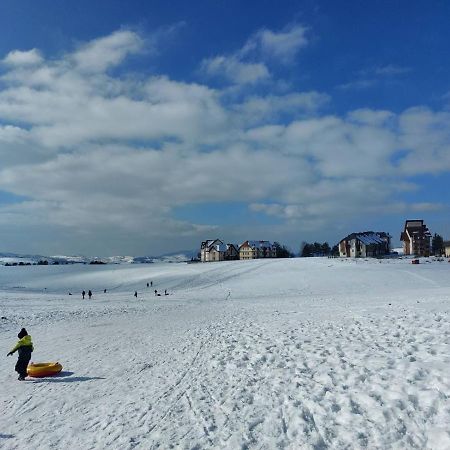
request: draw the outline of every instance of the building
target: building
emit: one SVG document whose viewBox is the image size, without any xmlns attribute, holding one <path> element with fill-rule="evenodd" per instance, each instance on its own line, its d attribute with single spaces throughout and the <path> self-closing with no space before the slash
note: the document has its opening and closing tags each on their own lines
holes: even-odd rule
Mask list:
<svg viewBox="0 0 450 450">
<path fill-rule="evenodd" d="M 219 238 L 214 240 L 209 240 L 201 242 L 201 250 L 200 248 L 201 260 L 202 262 L 223 261 L 224 259 L 224 254 L 226 250 L 226 246 Z"/>
<path fill-rule="evenodd" d="M 247 240 L 239 246 L 239 259 L 244 260 L 264 258 L 277 258 L 276 249 L 275 245 L 268 241 L 251 241 Z"/>
<path fill-rule="evenodd" d="M 237 248 L 234 244 L 225 244 L 219 238 L 214 240 L 208 240 L 201 243 L 200 256 L 201 262 L 208 262 L 230 260 L 234 260 L 239 259 L 239 252 Z"/>
<path fill-rule="evenodd" d="M 237 246 L 233 244 L 226 244 L 226 248 L 227 247 L 224 255 L 224 259 L 227 260 L 238 260 L 239 258 L 239 251 Z"/>
<path fill-rule="evenodd" d="M 403 255 L 430 256 L 431 250 L 431 234 L 423 220 L 406 220 L 405 223 L 404 230 L 401 234 L 400 239 L 403 243 Z"/>
<path fill-rule="evenodd" d="M 366 231 L 368 232 L 352 233 L 339 242 L 339 253 L 341 257 L 350 257 L 354 258 L 363 257 L 376 257 L 386 255 L 390 253 L 391 236 L 387 233 L 383 232 L 378 232 Z"/>
<path fill-rule="evenodd" d="M 443 244 L 445 255 L 446 257 L 450 257 L 450 241 L 444 241 Z"/>
</svg>

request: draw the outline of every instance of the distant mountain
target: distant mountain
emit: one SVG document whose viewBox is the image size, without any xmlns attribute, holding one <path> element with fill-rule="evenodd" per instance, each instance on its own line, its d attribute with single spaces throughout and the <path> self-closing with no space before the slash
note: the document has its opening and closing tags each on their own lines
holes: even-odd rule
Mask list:
<svg viewBox="0 0 450 450">
<path fill-rule="evenodd" d="M 55 255 L 51 256 L 35 255 L 23 255 L 6 252 L 0 252 L 0 265 L 11 264 L 36 264 L 40 261 L 47 261 L 49 265 L 56 264 L 86 264 L 94 262 L 96 263 L 117 264 L 131 264 L 163 262 L 185 262 L 197 257 L 197 250 L 189 250 L 169 253 L 158 256 L 137 256 L 139 257 L 127 256 L 94 257 Z"/>
<path fill-rule="evenodd" d="M 185 261 L 189 261 L 193 258 L 197 258 L 199 251 L 200 250 L 184 250 L 180 251 L 164 254 L 157 257 L 156 259 L 161 260 Z"/>
<path fill-rule="evenodd" d="M 45 260 L 46 258 L 45 256 L 39 255 L 21 255 L 13 253 L 5 252 L 0 252 L 0 264 L 15 263 L 29 263 L 31 264 L 36 263 L 41 260 Z"/>
</svg>

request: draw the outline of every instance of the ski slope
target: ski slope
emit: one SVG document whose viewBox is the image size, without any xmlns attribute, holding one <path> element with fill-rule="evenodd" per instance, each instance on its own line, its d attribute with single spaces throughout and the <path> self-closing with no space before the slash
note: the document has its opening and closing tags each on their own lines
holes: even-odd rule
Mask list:
<svg viewBox="0 0 450 450">
<path fill-rule="evenodd" d="M 308 259 L 242 261 L 202 264 L 157 264 L 141 265 L 0 267 L 0 344 L 4 355 L 0 369 L 0 448 L 5 449 L 48 449 L 69 447 L 79 449 L 275 449 L 402 449 L 407 448 L 450 449 L 450 263 L 422 259 L 420 265 L 411 265 L 409 260 L 352 260 L 312 258 Z M 58 360 L 65 367 L 58 377 L 19 382 L 14 371 L 16 356 L 5 358 L 22 326 L 26 326 L 35 343 L 34 362 Z M 95 293 L 91 301 L 80 299 L 82 289 Z M 171 294 L 156 298 L 154 289 Z M 152 280 L 154 288 L 145 287 Z"/>
</svg>

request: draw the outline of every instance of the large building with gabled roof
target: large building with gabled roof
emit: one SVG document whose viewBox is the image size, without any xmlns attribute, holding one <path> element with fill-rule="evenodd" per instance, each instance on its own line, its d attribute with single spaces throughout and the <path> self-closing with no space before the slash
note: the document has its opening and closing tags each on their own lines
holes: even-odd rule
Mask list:
<svg viewBox="0 0 450 450">
<path fill-rule="evenodd" d="M 401 234 L 400 239 L 403 243 L 403 255 L 430 256 L 431 252 L 431 234 L 427 226 L 425 225 L 423 220 L 405 220 L 404 230 Z"/>
<path fill-rule="evenodd" d="M 378 257 L 386 255 L 390 253 L 391 236 L 385 232 L 380 232 L 366 231 L 368 232 L 352 233 L 339 242 L 339 253 L 341 257 L 350 257 L 354 258 L 363 257 Z"/>
<path fill-rule="evenodd" d="M 222 261 L 229 260 L 234 260 L 239 259 L 239 252 L 237 247 L 233 244 L 224 244 L 224 242 L 219 239 L 213 240 L 207 240 L 202 242 L 200 251 L 201 261 L 204 262 Z"/>
<path fill-rule="evenodd" d="M 277 258 L 276 246 L 269 241 L 265 241 L 263 240 L 259 241 L 251 240 L 247 240 L 239 246 L 239 259 L 243 260 L 265 258 Z"/>
</svg>

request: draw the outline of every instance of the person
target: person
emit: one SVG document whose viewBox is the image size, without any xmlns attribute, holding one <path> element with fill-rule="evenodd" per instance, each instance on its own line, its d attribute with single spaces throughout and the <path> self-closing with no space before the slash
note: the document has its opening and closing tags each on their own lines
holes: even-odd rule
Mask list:
<svg viewBox="0 0 450 450">
<path fill-rule="evenodd" d="M 165 288 L 164 295 L 169 295 L 167 292 L 167 288 L 166 290 Z"/>
<path fill-rule="evenodd" d="M 137 292 L 138 291 L 135 291 L 134 295 L 137 299 L 137 294 L 138 296 Z"/>
<path fill-rule="evenodd" d="M 150 282 L 151 287 L 153 287 L 153 281 Z"/>
<path fill-rule="evenodd" d="M 108 290 L 104 289 L 104 293 L 108 292 L 106 291 Z"/>
<path fill-rule="evenodd" d="M 85 294 L 86 294 L 84 290 L 82 292 L 82 298 L 85 299 Z"/>
<path fill-rule="evenodd" d="M 156 297 L 157 295 L 158 294 L 156 289 L 154 291 Z"/>
<path fill-rule="evenodd" d="M 12 350 L 6 355 L 9 356 L 18 350 L 18 360 L 15 366 L 15 370 L 19 375 L 18 380 L 23 381 L 27 375 L 27 367 L 29 362 L 31 358 L 31 354 L 34 350 L 31 337 L 27 332 L 25 328 L 22 328 L 18 335 L 19 340 Z"/>
<path fill-rule="evenodd" d="M 149 284 L 148 281 L 146 286 L 149 287 Z"/>
<path fill-rule="evenodd" d="M 91 289 L 90 291 L 89 289 L 88 294 L 89 299 L 91 299 L 92 295 Z"/>
</svg>

